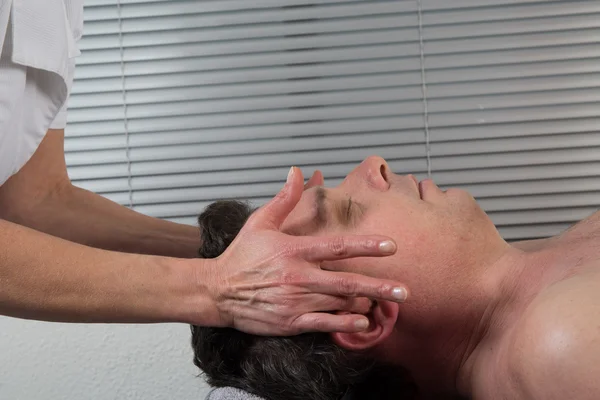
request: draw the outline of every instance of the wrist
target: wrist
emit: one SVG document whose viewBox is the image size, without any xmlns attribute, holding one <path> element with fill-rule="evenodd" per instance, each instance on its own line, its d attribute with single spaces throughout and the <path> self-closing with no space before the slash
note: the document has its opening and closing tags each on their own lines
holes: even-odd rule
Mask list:
<svg viewBox="0 0 600 400">
<path fill-rule="evenodd" d="M 168 258 L 166 262 L 174 277 L 175 285 L 179 286 L 179 289 L 175 289 L 176 303 L 171 310 L 177 322 L 181 322 L 201 326 L 221 327 L 226 325 L 223 319 L 218 305 L 219 291 L 215 274 L 216 268 L 216 259 L 178 259 Z"/>
</svg>

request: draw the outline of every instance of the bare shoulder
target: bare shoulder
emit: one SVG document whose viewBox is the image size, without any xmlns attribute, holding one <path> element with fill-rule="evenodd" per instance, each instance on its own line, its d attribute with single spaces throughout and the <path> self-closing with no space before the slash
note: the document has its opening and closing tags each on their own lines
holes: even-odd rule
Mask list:
<svg viewBox="0 0 600 400">
<path fill-rule="evenodd" d="M 551 286 L 539 295 L 525 312 L 521 320 L 516 327 L 508 347 L 507 362 L 509 376 L 520 399 L 538 399 L 557 400 L 572 399 L 585 400 L 600 399 L 600 264 L 585 266 L 578 274 Z"/>
</svg>

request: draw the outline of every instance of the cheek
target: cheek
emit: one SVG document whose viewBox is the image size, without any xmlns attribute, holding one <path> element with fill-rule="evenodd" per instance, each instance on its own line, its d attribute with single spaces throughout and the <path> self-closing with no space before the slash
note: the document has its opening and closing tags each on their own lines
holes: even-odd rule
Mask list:
<svg viewBox="0 0 600 400">
<path fill-rule="evenodd" d="M 381 279 L 387 279 L 394 280 L 398 278 L 395 274 L 397 263 L 395 256 L 388 256 L 390 257 L 378 258 L 365 258 L 344 260 L 331 263 L 331 267 L 328 265 L 327 269 L 330 269 L 336 271 L 355 273 Z"/>
</svg>

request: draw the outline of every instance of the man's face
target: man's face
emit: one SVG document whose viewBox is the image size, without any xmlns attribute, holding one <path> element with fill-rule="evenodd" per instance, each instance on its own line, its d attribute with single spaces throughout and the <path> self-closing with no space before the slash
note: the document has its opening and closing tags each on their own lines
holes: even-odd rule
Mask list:
<svg viewBox="0 0 600 400">
<path fill-rule="evenodd" d="M 290 234 L 324 236 L 356 234 L 360 235 L 373 234 L 389 236 L 398 243 L 398 251 L 394 256 L 382 258 L 368 258 L 339 261 L 333 264 L 332 268 L 405 282 L 410 285 L 411 295 L 416 295 L 415 290 L 421 290 L 421 296 L 448 283 L 458 270 L 477 261 L 477 257 L 488 250 L 486 244 L 491 240 L 501 240 L 493 224 L 471 196 L 463 190 L 453 189 L 443 192 L 429 179 L 419 184 L 412 175 L 404 176 L 392 174 L 383 158 L 370 157 L 353 170 L 337 188 L 316 187 L 306 190 L 297 206 L 284 223 L 283 229 Z M 429 280 L 429 288 L 415 284 Z"/>
</svg>

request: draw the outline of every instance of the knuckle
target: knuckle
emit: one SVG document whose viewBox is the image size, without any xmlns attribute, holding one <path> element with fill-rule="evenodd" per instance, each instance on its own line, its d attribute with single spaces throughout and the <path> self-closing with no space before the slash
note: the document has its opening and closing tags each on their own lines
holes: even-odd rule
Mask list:
<svg viewBox="0 0 600 400">
<path fill-rule="evenodd" d="M 330 241 L 329 244 L 329 248 L 332 253 L 337 256 L 343 256 L 347 255 L 348 251 L 346 243 L 344 239 L 345 238 L 339 237 L 341 238 L 336 238 Z"/>
<path fill-rule="evenodd" d="M 301 284 L 303 280 L 302 274 L 297 271 L 293 269 L 287 269 L 283 271 L 282 271 L 279 279 L 281 284 L 284 285 L 296 286 Z"/>
<path fill-rule="evenodd" d="M 393 291 L 393 287 L 390 285 L 383 285 L 379 290 L 379 296 L 380 298 L 384 298 L 389 297 L 389 294 Z"/>
<path fill-rule="evenodd" d="M 341 295 L 348 296 L 355 296 L 357 292 L 357 285 L 354 281 L 346 279 L 341 279 L 338 284 L 339 290 Z"/>
<path fill-rule="evenodd" d="M 288 199 L 291 195 L 291 191 L 289 185 L 285 185 L 275 196 L 273 200 L 276 202 L 284 201 Z"/>
<path fill-rule="evenodd" d="M 261 219 L 261 214 L 259 211 L 258 213 L 254 213 L 251 215 L 249 217 L 244 225 L 244 226 L 248 227 L 252 227 L 258 223 Z"/>
<path fill-rule="evenodd" d="M 379 297 L 380 298 L 384 298 L 388 297 L 388 293 L 390 293 L 392 289 L 392 288 L 390 285 L 386 284 L 382 284 L 381 286 L 380 284 L 376 290 L 376 291 Z"/>
<path fill-rule="evenodd" d="M 298 252 L 297 246 L 291 243 L 284 243 L 279 247 L 278 252 L 278 256 L 282 258 L 294 258 Z"/>
<path fill-rule="evenodd" d="M 365 313 L 369 311 L 371 307 L 371 301 L 365 298 L 358 298 L 360 299 L 355 299 L 355 301 L 348 300 L 347 308 L 348 306 L 348 308 L 361 313 Z"/>
<path fill-rule="evenodd" d="M 343 311 L 352 310 L 356 308 L 355 303 L 353 298 L 344 297 L 340 297 L 337 301 L 336 307 L 340 310 L 345 310 Z"/>
<path fill-rule="evenodd" d="M 283 313 L 288 315 L 292 313 L 297 302 L 293 298 L 286 296 L 282 296 L 282 297 L 279 301 Z"/>
<path fill-rule="evenodd" d="M 279 328 L 282 335 L 287 336 L 292 335 L 296 332 L 291 322 L 287 319 L 282 319 L 279 324 Z"/>
<path fill-rule="evenodd" d="M 368 239 L 364 242 L 363 247 L 367 250 L 374 250 L 378 249 L 379 243 L 379 241 L 372 239 Z"/>
<path fill-rule="evenodd" d="M 325 320 L 322 318 L 316 317 L 312 319 L 311 324 L 312 329 L 313 329 L 316 331 L 323 331 L 327 328 Z"/>
<path fill-rule="evenodd" d="M 289 336 L 298 334 L 300 332 L 300 328 L 299 326 L 300 322 L 301 322 L 299 318 L 283 318 L 281 322 L 281 330 L 284 335 Z"/>
</svg>

